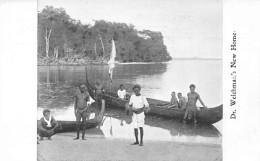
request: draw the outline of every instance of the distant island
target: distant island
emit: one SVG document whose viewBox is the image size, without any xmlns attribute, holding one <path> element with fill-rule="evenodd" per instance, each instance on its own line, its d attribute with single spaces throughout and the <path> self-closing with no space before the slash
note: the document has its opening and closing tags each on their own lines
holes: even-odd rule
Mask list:
<svg viewBox="0 0 260 161">
<path fill-rule="evenodd" d="M 42 11 L 38 12 L 38 50 L 37 54 L 38 60 L 38 65 L 77 65 L 93 63 L 105 63 L 109 60 L 111 49 L 111 45 L 112 39 L 114 39 L 117 53 L 116 58 L 116 62 L 166 62 L 172 59 L 163 40 L 162 33 L 148 30 L 139 31 L 131 24 L 109 22 L 102 20 L 95 21 L 95 25 L 86 24 L 82 24 L 80 20 L 72 19 L 63 8 L 55 8 L 52 6 L 46 6 Z"/>
</svg>

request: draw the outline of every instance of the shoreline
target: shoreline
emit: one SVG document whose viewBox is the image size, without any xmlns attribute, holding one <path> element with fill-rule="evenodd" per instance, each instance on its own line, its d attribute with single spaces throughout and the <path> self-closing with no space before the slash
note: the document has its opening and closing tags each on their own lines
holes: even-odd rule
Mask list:
<svg viewBox="0 0 260 161">
<path fill-rule="evenodd" d="M 203 142 L 195 142 L 191 141 L 185 142 L 187 141 L 173 140 L 160 140 L 148 139 L 144 138 L 144 142 L 149 143 L 167 143 L 179 145 L 187 145 L 191 146 L 198 145 L 204 146 L 217 147 L 222 147 L 222 140 L 221 143 Z M 121 137 L 107 137 L 97 134 L 93 134 L 96 132 L 94 132 L 90 129 L 89 128 L 87 132 L 86 130 L 86 138 L 91 139 L 102 139 L 112 141 L 120 141 L 132 143 L 130 142 L 134 141 L 134 136 L 128 137 L 129 138 Z M 76 132 L 66 132 L 62 133 L 57 133 L 55 137 L 68 137 L 69 139 L 73 139 L 75 135 L 76 137 Z"/>
<path fill-rule="evenodd" d="M 56 63 L 46 64 L 37 64 L 37 66 L 79 66 L 94 65 L 108 65 L 107 62 L 90 62 L 88 63 L 74 63 L 60 64 Z M 125 65 L 130 64 L 165 64 L 170 62 L 147 62 L 149 63 L 143 62 L 128 62 L 124 63 L 120 62 L 116 62 L 115 64 Z"/>
<path fill-rule="evenodd" d="M 134 142 L 134 138 L 124 139 L 111 139 L 99 137 L 88 135 L 86 136 L 87 140 L 86 141 L 78 140 L 73 140 L 75 133 L 68 135 L 62 133 L 54 135 L 51 141 L 47 140 L 39 141 L 40 142 L 37 146 L 38 161 L 45 160 L 54 160 L 58 161 L 65 160 L 182 160 L 186 161 L 186 160 L 215 161 L 222 161 L 222 145 L 202 144 L 194 144 L 173 142 L 159 141 L 154 141 L 144 140 L 144 146 L 134 146 L 130 144 Z"/>
<path fill-rule="evenodd" d="M 222 143 L 214 143 L 196 142 L 189 142 L 177 141 L 161 140 L 157 140 L 145 139 L 144 137 L 144 142 L 147 143 L 167 143 L 179 145 L 185 145 L 190 146 L 199 145 L 213 147 L 222 147 Z M 102 135 L 88 134 L 86 131 L 86 138 L 89 139 L 102 139 L 110 141 L 119 141 L 132 143 L 134 141 L 134 137 L 124 138 L 123 137 L 121 138 L 117 137 L 117 138 L 101 136 Z M 70 137 L 72 140 L 76 133 L 76 132 L 67 132 L 63 133 L 60 133 L 56 134 L 56 137 L 63 137 L 61 136 Z"/>
<path fill-rule="evenodd" d="M 125 65 L 134 64 L 164 64 L 171 63 L 177 60 L 184 61 L 188 60 L 189 61 L 210 61 L 208 60 L 217 61 L 221 61 L 224 59 L 206 59 L 208 58 L 202 59 L 204 58 L 200 59 L 192 59 L 186 58 L 188 59 L 184 58 L 185 59 L 181 58 L 174 58 L 170 61 L 162 62 L 116 62 L 115 64 Z M 101 61 L 93 61 L 82 63 L 67 63 L 67 62 L 62 64 L 60 63 L 53 62 L 51 63 L 39 63 L 39 61 L 38 59 L 37 66 L 78 66 L 95 65 L 108 65 L 107 62 Z"/>
</svg>

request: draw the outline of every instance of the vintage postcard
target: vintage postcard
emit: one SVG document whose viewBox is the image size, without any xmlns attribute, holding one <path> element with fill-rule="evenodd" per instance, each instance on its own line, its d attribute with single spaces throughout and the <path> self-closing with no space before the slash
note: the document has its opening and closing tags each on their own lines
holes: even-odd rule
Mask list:
<svg viewBox="0 0 260 161">
<path fill-rule="evenodd" d="M 258 73 L 260 56 L 257 52 L 259 41 L 251 41 L 259 28 L 260 24 L 252 25 L 251 18 L 257 15 L 257 2 L 238 2 L 218 0 L 115 0 L 45 0 L 31 1 L 22 2 L 14 1 L 9 2 L 5 1 L 0 2 L 0 15 L 9 15 L 2 19 L 3 23 L 0 34 L 11 42 L 1 41 L 4 47 L 0 56 L 0 118 L 6 131 L 3 135 L 3 149 L 16 147 L 23 150 L 13 150 L 0 154 L 0 158 L 7 160 L 66 161 L 120 160 L 131 161 L 213 161 L 248 160 L 256 161 L 260 159 L 259 148 L 259 134 L 258 123 L 259 85 L 260 77 Z M 243 7 L 252 8 L 245 13 Z M 248 43 L 251 49 L 245 48 Z M 8 67 L 8 71 L 2 70 Z M 16 96 L 18 86 L 18 96 Z M 18 109 L 14 110 L 15 105 Z"/>
<path fill-rule="evenodd" d="M 38 132 L 39 136 L 37 150 L 38 160 L 173 160 L 222 160 L 223 97 L 222 93 L 223 85 L 223 62 L 222 58 L 223 44 L 223 0 L 211 1 L 183 1 L 171 0 L 159 1 L 155 0 L 133 1 L 126 0 L 100 1 L 56 1 L 38 0 L 38 28 L 37 59 L 38 81 L 37 90 Z"/>
</svg>

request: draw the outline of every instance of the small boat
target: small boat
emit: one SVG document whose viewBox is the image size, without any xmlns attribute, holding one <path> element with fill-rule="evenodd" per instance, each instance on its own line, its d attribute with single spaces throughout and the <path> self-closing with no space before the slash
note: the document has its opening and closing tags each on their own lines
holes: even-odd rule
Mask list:
<svg viewBox="0 0 260 161">
<path fill-rule="evenodd" d="M 88 129 L 93 128 L 97 126 L 102 122 L 105 110 L 105 101 L 102 101 L 102 106 L 100 111 L 96 117 L 92 119 L 87 120 L 86 123 L 87 121 L 86 125 L 86 129 Z M 58 120 L 57 121 L 60 125 L 61 127 L 58 131 L 57 129 L 57 133 L 68 132 L 76 131 L 76 121 L 66 121 Z M 95 102 L 90 105 L 94 108 L 95 108 L 96 104 Z M 36 121 L 39 122 L 39 121 L 40 120 Z"/>
<path fill-rule="evenodd" d="M 169 104 L 169 102 L 155 99 L 147 98 L 148 103 L 151 110 L 148 114 L 149 115 L 161 116 L 171 118 L 173 119 L 182 121 L 185 113 L 185 111 L 180 109 L 168 108 L 167 107 Z M 219 105 L 219 106 L 211 108 L 200 108 L 197 112 L 197 122 L 201 124 L 213 124 L 219 121 L 223 118 L 223 105 Z M 106 94 L 105 95 L 104 93 L 102 98 L 106 101 L 106 105 L 109 107 L 117 108 L 121 109 L 125 109 L 126 104 L 130 101 L 117 98 L 117 95 L 114 93 L 106 92 Z M 90 85 L 87 80 L 86 86 L 87 86 L 90 95 L 94 98 L 94 90 L 93 86 Z"/>
</svg>

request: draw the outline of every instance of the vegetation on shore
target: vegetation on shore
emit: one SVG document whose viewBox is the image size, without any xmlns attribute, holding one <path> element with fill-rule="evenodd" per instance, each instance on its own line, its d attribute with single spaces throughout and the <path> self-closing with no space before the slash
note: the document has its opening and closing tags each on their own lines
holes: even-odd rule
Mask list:
<svg viewBox="0 0 260 161">
<path fill-rule="evenodd" d="M 69 16 L 63 8 L 55 8 L 51 6 L 46 6 L 42 11 L 38 13 L 38 65 L 65 64 L 87 64 L 93 62 L 106 63 L 109 58 L 111 50 L 111 42 L 113 38 L 115 41 L 117 54 L 116 57 L 116 61 L 123 62 L 163 62 L 171 60 L 171 58 L 163 41 L 163 37 L 161 33 L 148 30 L 139 31 L 131 24 L 109 22 L 102 20 L 95 21 L 95 25 L 86 24 L 82 24 L 81 21 L 73 19 Z"/>
</svg>

